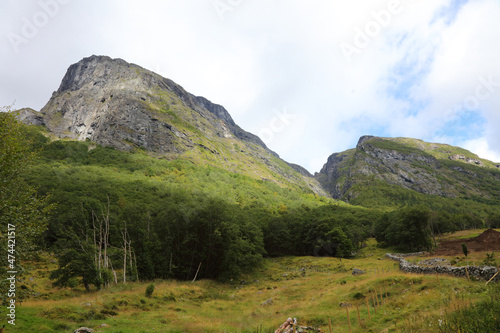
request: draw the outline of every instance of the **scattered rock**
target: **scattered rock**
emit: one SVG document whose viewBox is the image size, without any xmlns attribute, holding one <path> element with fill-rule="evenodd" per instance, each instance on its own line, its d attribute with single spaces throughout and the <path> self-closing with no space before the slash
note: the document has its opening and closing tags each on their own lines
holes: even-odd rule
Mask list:
<svg viewBox="0 0 500 333">
<path fill-rule="evenodd" d="M 432 258 L 424 260 L 423 260 L 418 263 L 418 265 L 433 266 L 444 265 L 448 265 L 448 261 L 447 259 L 439 258 Z"/>
<path fill-rule="evenodd" d="M 269 299 L 264 302 L 260 304 L 262 305 L 260 306 L 268 306 L 273 304 L 273 302 L 272 298 Z"/>
<path fill-rule="evenodd" d="M 457 160 L 465 162 L 470 164 L 474 164 L 480 166 L 484 166 L 484 164 L 478 159 L 476 159 L 464 156 L 465 155 L 456 154 L 458 155 L 453 155 L 449 156 L 449 159 L 452 160 Z"/>
<path fill-rule="evenodd" d="M 354 268 L 352 272 L 352 275 L 356 276 L 364 274 L 366 274 L 366 272 L 360 269 L 356 268 Z"/>
<path fill-rule="evenodd" d="M 341 307 L 345 307 L 343 308 L 347 307 L 351 307 L 353 305 L 347 302 L 340 302 L 339 305 Z"/>
<path fill-rule="evenodd" d="M 299 326 L 296 318 L 289 318 L 273 333 L 291 333 L 295 331 L 300 333 L 301 332 L 320 332 L 320 330 L 316 328 L 305 326 Z"/>
<path fill-rule="evenodd" d="M 93 329 L 85 327 L 81 327 L 77 329 L 73 332 L 76 333 L 94 333 L 95 331 Z"/>
</svg>

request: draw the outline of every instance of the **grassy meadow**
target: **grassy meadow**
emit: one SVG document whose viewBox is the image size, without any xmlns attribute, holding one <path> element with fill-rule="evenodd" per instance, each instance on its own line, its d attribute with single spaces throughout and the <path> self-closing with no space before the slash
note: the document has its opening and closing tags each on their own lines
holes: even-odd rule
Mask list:
<svg viewBox="0 0 500 333">
<path fill-rule="evenodd" d="M 322 332 L 333 332 L 430 332 L 453 332 L 453 314 L 476 309 L 475 305 L 490 300 L 498 308 L 500 289 L 493 283 L 486 286 L 484 281 L 471 281 L 445 276 L 433 276 L 404 274 L 399 271 L 397 263 L 385 258 L 384 254 L 392 249 L 379 249 L 371 238 L 354 259 L 342 259 L 327 257 L 292 257 L 268 258 L 260 269 L 229 283 L 222 283 L 211 280 L 187 281 L 154 281 L 155 289 L 151 297 L 146 297 L 145 290 L 150 283 L 133 282 L 114 286 L 104 290 L 87 292 L 81 287 L 57 289 L 52 287 L 48 275 L 56 266 L 50 256 L 44 256 L 40 261 L 33 263 L 31 272 L 18 283 L 18 288 L 26 288 L 37 295 L 24 301 L 17 309 L 16 325 L 7 327 L 9 332 L 71 332 L 81 326 L 90 327 L 102 332 L 114 333 L 143 332 L 273 332 L 289 317 L 295 317 L 300 325 L 320 328 Z M 353 268 L 363 269 L 368 273 L 358 276 L 351 275 Z M 478 260 L 482 260 L 482 254 L 475 254 Z M 421 260 L 410 256 L 409 260 Z M 347 319 L 348 311 L 351 327 Z M 466 236 L 462 233 L 456 237 Z"/>
</svg>

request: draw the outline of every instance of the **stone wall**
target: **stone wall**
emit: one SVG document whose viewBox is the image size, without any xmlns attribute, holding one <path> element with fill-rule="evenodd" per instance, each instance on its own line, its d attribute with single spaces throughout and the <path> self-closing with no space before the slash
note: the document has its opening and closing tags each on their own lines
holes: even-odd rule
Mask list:
<svg viewBox="0 0 500 333">
<path fill-rule="evenodd" d="M 439 265 L 430 267 L 413 264 L 405 260 L 405 257 L 422 255 L 425 252 L 418 252 L 420 253 L 400 254 L 393 254 L 387 253 L 385 257 L 399 262 L 399 268 L 406 273 L 429 274 L 445 274 L 457 277 L 467 277 L 467 272 L 470 276 L 480 280 L 490 280 L 498 271 L 497 267 L 485 266 L 477 266 L 457 267 L 446 265 Z M 500 273 L 492 280 L 495 281 L 500 281 Z"/>
</svg>

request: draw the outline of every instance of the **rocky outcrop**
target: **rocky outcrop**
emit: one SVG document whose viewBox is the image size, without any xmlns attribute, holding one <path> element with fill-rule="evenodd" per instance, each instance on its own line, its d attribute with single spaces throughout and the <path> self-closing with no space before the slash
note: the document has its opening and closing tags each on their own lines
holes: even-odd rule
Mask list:
<svg viewBox="0 0 500 333">
<path fill-rule="evenodd" d="M 463 155 L 457 154 L 455 155 L 453 155 L 449 156 L 449 159 L 452 160 L 456 160 L 461 161 L 479 166 L 484 166 L 483 162 L 481 160 L 468 157 Z"/>
<path fill-rule="evenodd" d="M 186 125 L 191 123 L 210 134 L 227 138 L 233 136 L 264 146 L 260 139 L 242 130 L 234 122 L 227 111 L 222 106 L 216 105 L 201 97 L 194 96 L 172 81 L 142 68 L 119 59 L 113 59 L 103 56 L 92 56 L 70 66 L 59 87 L 45 107 L 41 111 L 46 127 L 59 137 L 80 140 L 90 140 L 106 146 L 111 146 L 121 150 L 129 150 L 140 147 L 148 151 L 179 154 L 194 146 L 191 136 L 185 129 Z"/>
<path fill-rule="evenodd" d="M 30 108 L 22 108 L 24 109 L 17 110 L 16 113 L 17 113 L 16 118 L 20 121 L 26 124 L 31 125 L 39 126 L 43 126 L 45 125 L 44 121 L 43 116 L 41 113 Z"/>
<path fill-rule="evenodd" d="M 56 137 L 82 141 L 87 140 L 125 151 L 139 149 L 169 158 L 175 158 L 185 155 L 191 160 L 203 161 L 233 172 L 237 171 L 258 179 L 267 179 L 280 184 L 289 182 L 304 188 L 308 188 L 316 194 L 327 195 L 316 180 L 302 167 L 286 163 L 274 152 L 267 148 L 261 139 L 238 126 L 224 107 L 214 103 L 203 97 L 193 95 L 171 80 L 126 61 L 105 56 L 90 56 L 69 67 L 59 87 L 39 113 L 30 109 L 19 110 L 18 118 L 28 124 L 43 125 Z"/>
<path fill-rule="evenodd" d="M 470 169 L 479 166 L 485 166 L 481 160 L 450 153 L 453 151 L 464 150 L 445 145 L 426 143 L 420 140 L 404 138 L 382 138 L 371 136 L 364 136 L 359 139 L 356 148 L 331 155 L 322 169 L 315 177 L 330 194 L 334 198 L 349 201 L 358 196 L 360 192 L 356 189 L 358 184 L 365 187 L 369 184 L 386 184 L 390 186 L 394 186 L 428 195 L 434 195 L 451 198 L 466 195 L 488 197 L 499 194 L 497 192 L 485 193 L 479 193 L 476 181 L 482 181 L 475 170 Z M 492 178 L 500 179 L 496 170 L 490 168 Z M 449 163 L 448 160 L 462 162 L 464 163 Z"/>
</svg>

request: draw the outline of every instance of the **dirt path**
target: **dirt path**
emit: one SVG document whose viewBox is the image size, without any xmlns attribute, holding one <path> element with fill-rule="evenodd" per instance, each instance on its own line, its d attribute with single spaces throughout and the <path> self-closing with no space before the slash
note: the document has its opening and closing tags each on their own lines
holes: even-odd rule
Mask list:
<svg viewBox="0 0 500 333">
<path fill-rule="evenodd" d="M 500 233 L 492 229 L 488 229 L 480 235 L 474 238 L 462 239 L 451 240 L 445 241 L 441 241 L 438 247 L 434 253 L 435 256 L 448 256 L 463 255 L 461 243 L 465 243 L 469 251 L 477 252 L 494 251 L 500 251 Z"/>
</svg>

